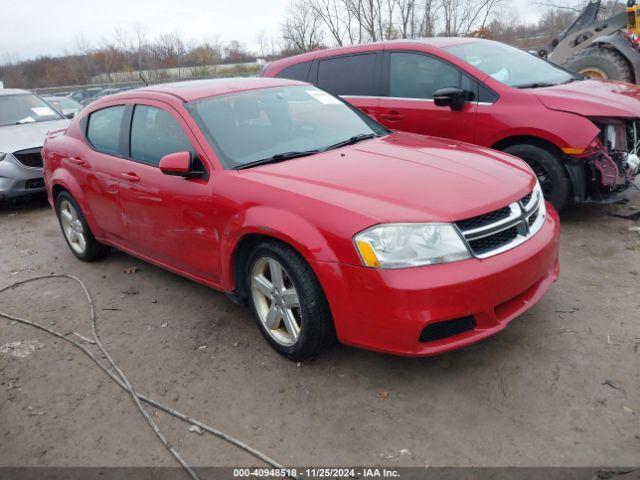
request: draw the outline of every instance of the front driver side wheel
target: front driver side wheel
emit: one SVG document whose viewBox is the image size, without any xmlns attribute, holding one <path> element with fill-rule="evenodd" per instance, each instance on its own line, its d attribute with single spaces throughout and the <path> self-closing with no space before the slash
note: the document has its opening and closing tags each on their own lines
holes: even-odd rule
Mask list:
<svg viewBox="0 0 640 480">
<path fill-rule="evenodd" d="M 78 204 L 68 192 L 64 191 L 58 195 L 56 202 L 56 211 L 63 235 L 69 247 L 74 255 L 81 260 L 88 262 L 95 260 L 102 257 L 108 253 L 109 248 L 96 240 L 90 230 L 82 212 Z"/>
</svg>

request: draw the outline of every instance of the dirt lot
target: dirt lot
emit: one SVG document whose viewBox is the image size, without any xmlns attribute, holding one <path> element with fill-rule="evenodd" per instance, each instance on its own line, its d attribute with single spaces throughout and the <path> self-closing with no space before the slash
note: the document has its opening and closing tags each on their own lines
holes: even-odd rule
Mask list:
<svg viewBox="0 0 640 480">
<path fill-rule="evenodd" d="M 640 211 L 640 195 L 635 193 L 626 205 L 575 208 L 563 215 L 561 279 L 538 305 L 499 335 L 469 348 L 431 359 L 396 358 L 340 346 L 316 360 L 299 365 L 279 357 L 263 339 L 248 310 L 231 304 L 223 295 L 116 251 L 100 263 L 86 264 L 76 260 L 65 245 L 52 212 L 44 202 L 0 208 L 0 285 L 48 273 L 71 273 L 83 279 L 95 297 L 102 340 L 139 391 L 232 434 L 287 465 L 479 466 L 640 466 L 640 233 L 628 229 L 640 223 L 611 216 L 611 212 L 626 215 Z M 24 359 L 0 352 L 0 466 L 35 465 L 80 466 L 141 465 L 174 465 L 174 461 L 147 426 L 129 398 L 75 348 L 34 329 L 0 319 L 0 345 L 16 341 L 38 341 L 43 345 Z M 27 286 L 5 293 L 0 299 L 0 308 L 67 332 L 90 334 L 83 297 L 74 282 L 63 280 Z M 219 440 L 188 431 L 188 426 L 161 413 L 156 417 L 163 431 L 193 465 L 257 466 L 258 461 Z M 135 265 L 140 270 L 132 275 L 122 271 Z"/>
</svg>

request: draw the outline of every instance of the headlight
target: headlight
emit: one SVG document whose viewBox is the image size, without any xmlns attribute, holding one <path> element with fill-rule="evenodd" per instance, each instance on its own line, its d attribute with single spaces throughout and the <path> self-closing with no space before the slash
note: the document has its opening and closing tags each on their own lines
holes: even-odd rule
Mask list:
<svg viewBox="0 0 640 480">
<path fill-rule="evenodd" d="M 354 241 L 363 264 L 368 267 L 393 268 L 401 268 L 457 261 L 472 257 L 465 243 L 454 226 L 450 224 L 408 223 L 385 224 L 372 227 L 356 235 Z"/>
</svg>

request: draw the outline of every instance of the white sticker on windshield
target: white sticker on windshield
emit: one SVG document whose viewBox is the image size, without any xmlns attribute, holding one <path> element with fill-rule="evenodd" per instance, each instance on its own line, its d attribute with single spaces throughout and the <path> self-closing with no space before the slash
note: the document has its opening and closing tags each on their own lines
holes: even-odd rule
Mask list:
<svg viewBox="0 0 640 480">
<path fill-rule="evenodd" d="M 55 114 L 51 108 L 47 107 L 35 107 L 30 109 L 38 116 L 44 116 L 55 115 Z"/>
<path fill-rule="evenodd" d="M 340 100 L 323 91 L 319 90 L 308 90 L 305 92 L 314 98 L 324 104 L 341 104 Z"/>
</svg>

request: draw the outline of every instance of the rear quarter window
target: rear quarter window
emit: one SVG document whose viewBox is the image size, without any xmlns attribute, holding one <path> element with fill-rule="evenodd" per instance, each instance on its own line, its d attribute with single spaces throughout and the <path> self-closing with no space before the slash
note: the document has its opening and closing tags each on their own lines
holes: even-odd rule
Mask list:
<svg viewBox="0 0 640 480">
<path fill-rule="evenodd" d="M 117 155 L 121 154 L 120 149 L 120 138 L 125 108 L 124 104 L 119 106 L 109 107 L 94 112 L 89 115 L 86 135 L 88 140 L 95 149 L 101 152 L 109 154 Z"/>
</svg>

